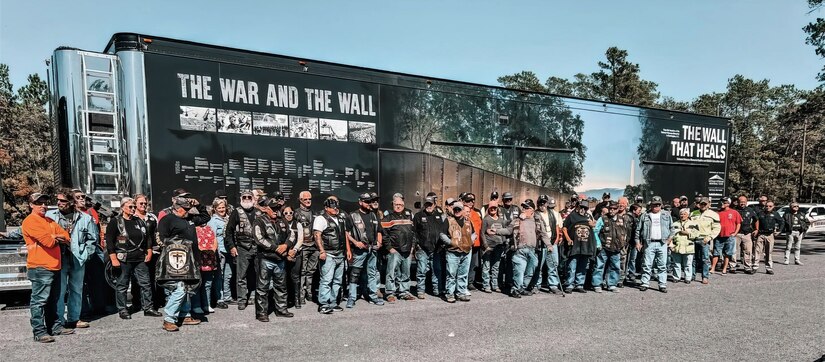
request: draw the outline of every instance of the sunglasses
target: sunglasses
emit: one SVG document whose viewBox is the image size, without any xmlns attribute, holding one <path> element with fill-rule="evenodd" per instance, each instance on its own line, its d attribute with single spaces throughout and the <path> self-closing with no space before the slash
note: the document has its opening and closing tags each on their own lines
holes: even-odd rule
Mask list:
<svg viewBox="0 0 825 362">
<path fill-rule="evenodd" d="M 84 200 L 86 197 L 86 195 L 77 195 L 73 198 L 76 200 Z"/>
<path fill-rule="evenodd" d="M 38 201 L 40 200 L 32 202 L 32 204 L 38 206 L 42 206 L 46 204 L 46 202 L 44 201 Z"/>
<path fill-rule="evenodd" d="M 242 196 L 241 199 L 244 200 L 251 200 L 254 198 L 251 196 Z"/>
<path fill-rule="evenodd" d="M 287 211 L 282 213 L 285 215 L 293 215 L 293 212 L 291 211 Z"/>
<path fill-rule="evenodd" d="M 146 202 L 139 202 L 138 205 L 148 205 L 148 203 Z"/>
<path fill-rule="evenodd" d="M 69 200 L 60 198 L 58 198 L 57 201 L 59 203 L 65 203 L 69 202 Z"/>
<path fill-rule="evenodd" d="M 136 209 L 136 206 L 134 205 L 130 205 L 125 207 L 128 209 Z"/>
</svg>

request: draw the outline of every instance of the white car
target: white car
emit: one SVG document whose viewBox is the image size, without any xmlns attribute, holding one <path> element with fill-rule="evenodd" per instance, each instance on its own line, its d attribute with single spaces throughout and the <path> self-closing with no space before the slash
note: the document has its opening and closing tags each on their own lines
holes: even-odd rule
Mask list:
<svg viewBox="0 0 825 362">
<path fill-rule="evenodd" d="M 809 228 L 807 232 L 808 234 L 813 233 L 825 233 L 825 204 L 820 204 L 800 203 L 799 211 L 805 215 L 809 223 Z M 778 210 L 779 214 L 782 215 L 789 211 L 789 206 L 784 206 Z"/>
</svg>

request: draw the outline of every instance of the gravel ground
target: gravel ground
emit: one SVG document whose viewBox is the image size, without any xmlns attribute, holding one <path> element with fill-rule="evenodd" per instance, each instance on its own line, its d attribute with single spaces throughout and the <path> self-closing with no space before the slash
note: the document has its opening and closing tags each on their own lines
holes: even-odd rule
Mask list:
<svg viewBox="0 0 825 362">
<path fill-rule="evenodd" d="M 451 304 L 432 298 L 378 307 L 359 301 L 355 309 L 329 315 L 320 315 L 312 308 L 299 309 L 293 319 L 272 318 L 269 324 L 254 320 L 254 308 L 221 310 L 200 326 L 184 326 L 177 334 L 161 331 L 161 318 L 148 318 L 136 313 L 130 321 L 122 321 L 115 315 L 93 321 L 91 328 L 77 331 L 75 335 L 58 337 L 57 343 L 42 345 L 31 341 L 28 309 L 1 310 L 0 355 L 4 361 L 33 361 L 59 358 L 140 359 L 224 360 L 272 358 L 294 360 L 384 360 L 388 359 L 435 360 L 687 360 L 777 360 L 812 361 L 825 355 L 825 308 L 822 303 L 825 295 L 825 240 L 805 240 L 804 266 L 775 265 L 776 274 L 736 275 L 712 275 L 710 284 L 670 285 L 668 294 L 625 288 L 619 293 L 556 295 L 544 294 L 518 299 L 475 292 L 470 303 Z M 773 258 L 780 261 L 783 244 L 779 242 Z"/>
</svg>

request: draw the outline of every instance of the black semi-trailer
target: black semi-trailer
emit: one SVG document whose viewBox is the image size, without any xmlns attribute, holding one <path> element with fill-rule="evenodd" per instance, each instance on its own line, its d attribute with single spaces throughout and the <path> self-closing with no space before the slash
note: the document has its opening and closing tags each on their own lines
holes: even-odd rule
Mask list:
<svg viewBox="0 0 825 362">
<path fill-rule="evenodd" d="M 117 33 L 101 53 L 67 48 L 56 49 L 51 60 L 50 77 L 55 134 L 60 156 L 53 168 L 62 184 L 80 188 L 101 202 L 115 202 L 121 194 L 149 194 L 156 210 L 168 203 L 173 189 L 183 187 L 208 203 L 216 190 L 225 190 L 234 204 L 241 189 L 262 189 L 269 193 L 280 191 L 293 200 L 301 190 L 310 190 L 317 201 L 332 193 L 348 204 L 356 202 L 358 193 L 377 190 L 385 200 L 397 191 L 416 202 L 432 190 L 443 199 L 469 190 L 485 200 L 491 191 L 512 192 L 520 199 L 546 193 L 560 197 L 576 191 L 596 198 L 606 191 L 616 198 L 628 189 L 648 197 L 703 194 L 718 197 L 725 193 L 729 121 L 724 118 L 542 94 L 255 52 L 138 34 Z"/>
</svg>

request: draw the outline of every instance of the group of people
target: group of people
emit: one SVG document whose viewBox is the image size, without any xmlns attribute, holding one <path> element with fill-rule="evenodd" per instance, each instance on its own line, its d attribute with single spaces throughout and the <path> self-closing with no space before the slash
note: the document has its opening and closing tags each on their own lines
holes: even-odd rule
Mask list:
<svg viewBox="0 0 825 362">
<path fill-rule="evenodd" d="M 102 234 L 100 221 L 80 190 L 67 190 L 56 193 L 57 209 L 46 212 L 52 198 L 36 192 L 28 198 L 32 212 L 23 222 L 22 231 L 28 251 L 28 276 L 32 283 L 31 322 L 36 342 L 53 342 L 54 335 L 71 334 L 74 328 L 89 328 L 89 323 L 81 320 L 81 307 L 98 288 L 89 288 L 89 273 L 99 274 L 100 270 L 86 270 L 93 260 L 103 261 L 113 274 L 114 302 L 120 318 L 127 319 L 138 309 L 146 316 L 163 317 L 163 330 L 174 332 L 182 325 L 198 325 L 207 314 L 236 305 L 241 311 L 254 301 L 256 320 L 268 322 L 270 316 L 293 317 L 288 308 L 299 309 L 315 301 L 321 314 L 329 314 L 355 307 L 358 298 L 375 305 L 427 298 L 427 293 L 451 303 L 469 302 L 472 291 L 505 293 L 516 299 L 542 292 L 553 293 L 618 292 L 623 286 L 635 286 L 644 291 L 651 287 L 651 278 L 660 292 L 667 292 L 667 281 L 709 283 L 710 273 L 721 267 L 721 275 L 741 271 L 753 275 L 764 260 L 767 274 L 773 274 L 771 252 L 776 234 L 785 230 L 789 240 L 784 263 L 788 264 L 793 250 L 795 263 L 801 265 L 799 246 L 808 224 L 795 203 L 783 217 L 775 211 L 773 202 L 762 196 L 758 207 L 751 208 L 743 195 L 732 208 L 730 198 L 722 198 L 714 211 L 709 198 L 698 195 L 691 206 L 683 195 L 667 205 L 656 195 L 647 204 L 640 198 L 611 200 L 608 193 L 596 206 L 576 195 L 557 212 L 555 198 L 545 195 L 515 203 L 513 194 L 493 192 L 486 204 L 479 208 L 474 193 L 463 193 L 440 204 L 435 193 L 427 194 L 418 212 L 410 210 L 402 194 L 393 195 L 388 210 L 381 212 L 377 193 L 359 194 L 357 209 L 345 212 L 336 196 L 325 197 L 321 208 L 314 208 L 310 191 L 299 192 L 297 206 L 287 205 L 283 194 L 266 195 L 262 190 L 243 191 L 235 207 L 220 190 L 209 208 L 183 189 L 174 190 L 171 205 L 152 215 L 146 195 L 121 198 L 119 212 L 110 218 Z M 410 287 L 412 259 L 416 259 L 415 288 Z M 131 308 L 126 294 L 131 283 L 133 296 Z M 383 274 L 385 288 L 379 290 Z"/>
</svg>

